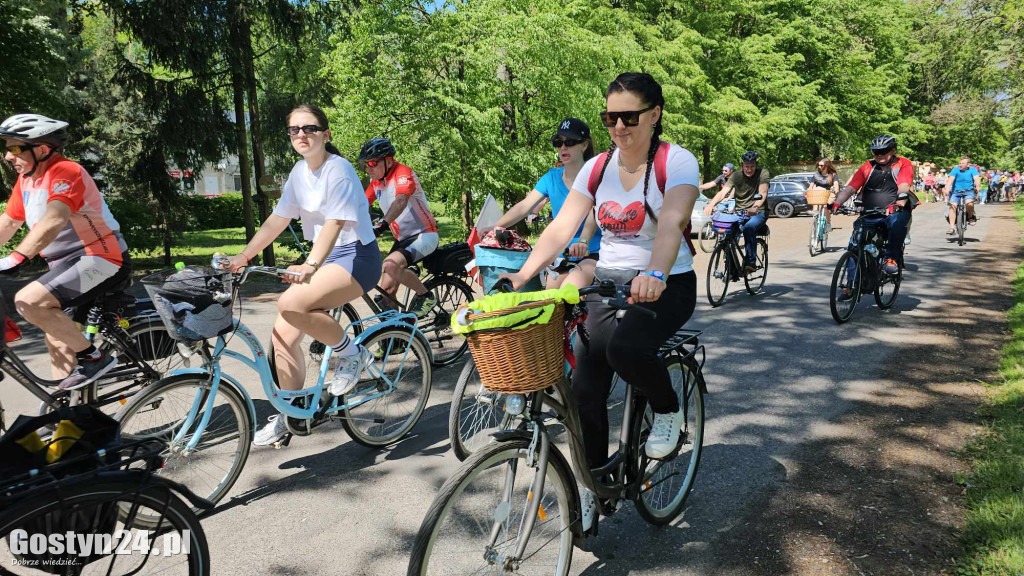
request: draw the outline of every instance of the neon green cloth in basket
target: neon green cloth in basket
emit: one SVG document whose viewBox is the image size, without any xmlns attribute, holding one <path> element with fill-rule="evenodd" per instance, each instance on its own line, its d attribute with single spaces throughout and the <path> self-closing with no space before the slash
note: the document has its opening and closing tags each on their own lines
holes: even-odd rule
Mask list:
<svg viewBox="0 0 1024 576">
<path fill-rule="evenodd" d="M 490 295 L 467 304 L 468 307 L 478 312 L 490 312 L 510 308 L 523 303 L 550 299 L 574 305 L 580 301 L 578 289 L 570 284 L 558 289 L 523 293 L 502 293 Z M 521 329 L 532 325 L 547 323 L 554 312 L 555 304 L 551 304 L 538 308 L 534 308 L 494 318 L 476 320 L 466 327 L 459 323 L 459 317 L 465 314 L 454 314 L 451 319 L 451 325 L 454 333 L 463 334 L 486 329 L 502 328 Z"/>
</svg>

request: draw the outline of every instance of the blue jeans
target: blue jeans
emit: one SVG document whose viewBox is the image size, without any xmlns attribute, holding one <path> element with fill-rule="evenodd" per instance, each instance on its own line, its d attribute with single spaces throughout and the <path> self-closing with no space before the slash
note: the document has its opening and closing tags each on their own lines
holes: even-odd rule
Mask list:
<svg viewBox="0 0 1024 576">
<path fill-rule="evenodd" d="M 984 188 L 979 191 L 980 202 L 982 203 L 986 203 L 987 202 L 988 192 L 988 188 Z"/>
<path fill-rule="evenodd" d="M 908 228 L 912 214 L 911 210 L 902 210 L 889 215 L 885 220 L 888 231 L 888 240 L 886 252 L 886 257 L 894 259 L 897 262 L 902 264 L 902 260 L 905 240 L 908 232 Z"/>
<path fill-rule="evenodd" d="M 767 219 L 767 215 L 764 211 L 759 213 L 750 217 L 745 223 L 741 225 L 740 229 L 744 237 L 746 257 L 745 264 L 756 264 L 756 243 L 758 231 L 765 225 Z"/>
</svg>

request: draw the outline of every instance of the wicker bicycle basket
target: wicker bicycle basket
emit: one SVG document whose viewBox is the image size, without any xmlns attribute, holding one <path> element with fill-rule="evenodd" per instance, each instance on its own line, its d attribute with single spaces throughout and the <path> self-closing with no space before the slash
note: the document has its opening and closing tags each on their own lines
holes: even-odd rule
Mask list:
<svg viewBox="0 0 1024 576">
<path fill-rule="evenodd" d="M 807 203 L 810 205 L 823 205 L 827 204 L 830 195 L 830 191 L 826 189 L 813 189 L 806 192 Z"/>
<path fill-rule="evenodd" d="M 564 376 L 565 359 L 563 345 L 564 323 L 564 306 L 551 299 L 521 304 L 511 308 L 489 312 L 469 314 L 468 319 L 475 320 L 498 317 L 555 303 L 555 309 L 548 323 L 536 324 L 514 330 L 510 328 L 490 329 L 471 332 L 467 336 L 468 345 L 483 385 L 491 391 L 506 394 L 526 394 L 542 390 L 554 384 Z"/>
</svg>

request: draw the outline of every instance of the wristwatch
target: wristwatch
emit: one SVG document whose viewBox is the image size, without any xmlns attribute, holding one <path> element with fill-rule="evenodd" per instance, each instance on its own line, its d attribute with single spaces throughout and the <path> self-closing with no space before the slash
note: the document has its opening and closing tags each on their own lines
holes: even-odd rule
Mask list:
<svg viewBox="0 0 1024 576">
<path fill-rule="evenodd" d="M 655 278 L 664 282 L 665 280 L 665 275 L 663 272 L 656 270 L 646 272 L 646 275 Z"/>
<path fill-rule="evenodd" d="M 308 259 L 304 264 L 313 267 L 315 271 L 316 270 L 318 269 L 320 265 L 316 260 L 312 259 Z"/>
</svg>

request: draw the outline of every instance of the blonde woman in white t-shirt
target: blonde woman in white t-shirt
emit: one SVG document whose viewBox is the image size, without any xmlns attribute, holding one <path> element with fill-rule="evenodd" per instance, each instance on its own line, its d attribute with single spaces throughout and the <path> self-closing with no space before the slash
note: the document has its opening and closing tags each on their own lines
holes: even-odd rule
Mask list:
<svg viewBox="0 0 1024 576">
<path fill-rule="evenodd" d="M 631 311 L 617 321 L 615 308 L 595 302 L 588 303 L 589 349 L 576 342 L 577 367 L 572 376 L 573 391 L 578 403 L 584 444 L 589 466 L 596 469 L 608 460 L 608 422 L 607 403 L 613 372 L 643 392 L 655 413 L 652 430 L 645 449 L 650 458 L 660 458 L 672 453 L 678 442 L 684 417 L 667 370 L 657 356 L 658 348 L 692 316 L 696 300 L 696 277 L 692 267 L 692 247 L 682 239 L 699 192 L 699 168 L 693 153 L 671 144 L 666 159 L 664 195 L 657 185 L 654 167 L 655 152 L 660 145 L 664 102 L 660 85 L 647 73 L 622 73 L 610 84 L 606 96 L 606 110 L 600 114 L 613 142 L 608 154 L 589 160 L 580 172 L 556 219 L 546 228 L 521 271 L 508 277 L 516 288 L 521 287 L 565 246 L 586 216 L 594 209 L 603 235 L 596 277 L 631 283 L 631 301 L 656 312 L 656 319 Z M 592 493 L 583 491 L 583 529 L 591 526 L 596 510 Z"/>
<path fill-rule="evenodd" d="M 305 239 L 314 241 L 306 263 L 289 267 L 297 275 L 284 280 L 293 284 L 278 298 L 278 315 L 272 332 L 279 387 L 286 390 L 299 390 L 305 381 L 305 365 L 299 347 L 305 333 L 332 347 L 329 389 L 333 395 L 343 395 L 355 386 L 359 375 L 373 358 L 369 351 L 352 343 L 338 322 L 325 312 L 356 299 L 375 286 L 381 275 L 381 257 L 373 231 L 368 204 L 354 167 L 329 143 L 331 135 L 326 115 L 316 106 L 304 105 L 292 110 L 287 119 L 287 131 L 294 149 L 303 157 L 293 168 L 283 188 L 282 196 L 272 214 L 242 251 L 229 259 L 232 271 L 242 268 L 283 232 L 293 218 L 301 218 Z M 284 418 L 276 414 L 254 437 L 254 445 L 270 445 L 288 433 Z"/>
</svg>

